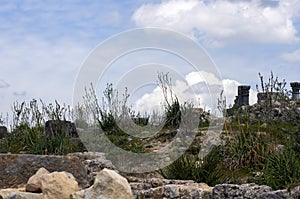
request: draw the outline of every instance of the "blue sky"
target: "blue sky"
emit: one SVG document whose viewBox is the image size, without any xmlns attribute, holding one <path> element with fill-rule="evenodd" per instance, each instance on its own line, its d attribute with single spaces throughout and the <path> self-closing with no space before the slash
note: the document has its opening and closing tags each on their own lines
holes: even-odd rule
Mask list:
<svg viewBox="0 0 300 199">
<path fill-rule="evenodd" d="M 216 65 L 225 84 L 230 104 L 236 91 L 235 87 L 239 84 L 250 84 L 255 91 L 255 84 L 259 83 L 258 71 L 267 76 L 271 70 L 282 79 L 289 81 L 300 81 L 299 69 L 300 65 L 300 3 L 296 0 L 250 0 L 246 1 L 216 0 L 208 1 L 192 0 L 69 0 L 2 0 L 0 8 L 0 112 L 6 112 L 10 110 L 10 105 L 16 100 L 20 101 L 40 98 L 49 103 L 55 99 L 63 103 L 71 104 L 74 83 L 81 66 L 87 56 L 97 45 L 113 35 L 132 28 L 159 27 L 175 30 L 190 37 L 203 46 Z M 156 94 L 154 93 L 149 99 L 155 99 Z M 116 78 L 111 71 L 111 79 Z"/>
</svg>

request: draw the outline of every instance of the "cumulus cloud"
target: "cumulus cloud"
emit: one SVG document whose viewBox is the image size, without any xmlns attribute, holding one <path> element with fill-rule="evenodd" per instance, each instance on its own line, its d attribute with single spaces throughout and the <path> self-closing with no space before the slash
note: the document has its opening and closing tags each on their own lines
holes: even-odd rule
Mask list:
<svg viewBox="0 0 300 199">
<path fill-rule="evenodd" d="M 281 58 L 289 62 L 300 62 L 300 49 L 295 50 L 294 52 L 288 53 L 283 53 L 281 56 Z"/>
<path fill-rule="evenodd" d="M 213 1 L 183 0 L 167 0 L 156 4 L 144 4 L 136 10 L 132 17 L 137 26 L 142 27 L 147 27 L 151 26 L 169 28 L 174 29 L 193 36 L 197 35 L 197 38 L 205 41 L 216 47 L 221 46 L 224 41 L 249 41 L 262 42 L 285 43 L 290 43 L 298 41 L 297 32 L 293 22 L 293 18 L 298 15 L 300 5 L 299 1 L 287 0 L 280 0 L 275 4 L 269 4 L 261 0 L 238 1 L 220 0 Z"/>
<path fill-rule="evenodd" d="M 211 85 L 217 85 L 221 84 L 221 81 L 213 74 L 208 72 L 202 71 L 200 72 L 193 72 L 189 73 L 186 77 L 186 81 L 190 84 L 188 85 L 193 85 L 202 82 L 204 82 Z"/>
<path fill-rule="evenodd" d="M 213 102 L 211 101 L 213 100 L 217 101 L 217 99 L 212 99 L 212 91 L 208 90 L 207 84 L 205 80 L 197 77 L 201 77 L 200 72 L 192 72 L 186 75 L 186 79 L 188 83 L 181 81 L 177 81 L 173 87 L 174 92 L 178 97 L 181 103 L 188 101 L 193 102 L 195 106 L 199 106 L 207 110 L 211 110 L 211 106 Z M 135 102 L 133 108 L 143 113 L 155 110 L 161 112 L 164 101 L 162 90 L 158 86 L 151 92 L 145 94 Z M 222 82 L 224 92 L 223 96 L 225 96 L 226 100 L 227 106 L 233 105 L 235 97 L 238 93 L 237 94 L 238 86 L 242 84 L 234 80 L 228 79 L 224 79 Z M 257 93 L 254 89 L 250 89 L 249 103 L 252 104 L 256 103 L 257 99 Z M 217 96 L 221 93 L 215 93 Z M 214 76 L 211 73 L 210 76 Z"/>
<path fill-rule="evenodd" d="M 224 96 L 226 96 L 227 106 L 233 105 L 234 104 L 235 96 L 239 95 L 238 94 L 238 89 L 237 89 L 241 84 L 241 83 L 234 80 L 228 79 L 227 79 L 222 80 L 222 81 L 224 88 Z M 251 105 L 256 103 L 257 101 L 257 91 L 251 88 L 250 87 L 249 96 L 249 104 Z"/>
</svg>

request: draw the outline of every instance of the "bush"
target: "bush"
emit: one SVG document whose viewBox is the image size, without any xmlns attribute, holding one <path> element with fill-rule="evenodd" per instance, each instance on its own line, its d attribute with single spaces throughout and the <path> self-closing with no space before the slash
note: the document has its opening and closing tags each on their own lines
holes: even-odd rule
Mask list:
<svg viewBox="0 0 300 199">
<path fill-rule="evenodd" d="M 177 98 L 177 96 L 172 103 L 173 104 L 170 104 L 166 105 L 165 110 L 165 114 L 166 114 L 165 118 L 165 122 L 164 127 L 167 128 L 178 128 L 180 124 L 181 120 L 181 115 L 180 104 Z"/>
<path fill-rule="evenodd" d="M 62 132 L 56 135 L 52 135 L 49 137 L 44 136 L 44 135 L 39 137 L 39 138 L 35 144 L 30 150 L 29 152 L 33 154 L 38 154 L 47 155 L 51 154 L 56 155 L 63 155 L 74 152 L 83 151 L 77 149 L 70 139 L 69 136 Z"/>
<path fill-rule="evenodd" d="M 184 155 L 175 161 L 170 165 L 164 168 L 159 171 L 165 178 L 170 179 L 193 180 L 196 182 L 204 182 L 211 186 L 213 186 L 219 183 L 223 183 L 225 178 L 222 168 L 222 164 L 221 147 L 214 147 L 211 151 L 207 156 L 200 160 L 197 156 L 189 155 Z"/>
<path fill-rule="evenodd" d="M 54 136 L 46 137 L 45 132 L 45 128 L 44 124 L 48 119 L 63 121 L 67 116 L 70 117 L 71 115 L 71 111 L 69 106 L 62 106 L 55 100 L 55 105 L 51 104 L 45 105 L 42 101 L 38 101 L 34 99 L 27 103 L 24 102 L 20 104 L 16 102 L 13 105 L 13 123 L 11 127 L 11 132 L 6 135 L 4 139 L 0 140 L 0 146 L 1 152 L 19 153 L 46 154 L 64 154 L 77 151 L 81 151 L 85 150 L 81 143 L 77 142 L 78 143 L 73 142 L 64 132 L 58 132 L 58 134 Z"/>
<path fill-rule="evenodd" d="M 4 152 L 17 153 L 21 152 L 24 148 L 26 146 L 25 139 L 26 129 L 29 127 L 24 125 L 25 126 L 20 126 L 16 128 L 10 133 L 6 134 L 4 138 L 0 140 L 0 148 L 2 151 L 0 152 Z"/>
<path fill-rule="evenodd" d="M 269 157 L 265 165 L 266 168 L 265 168 L 263 172 L 263 176 L 258 180 L 258 183 L 263 184 L 270 186 L 271 186 L 274 190 L 287 188 L 293 186 L 300 185 L 300 160 L 299 156 L 292 150 L 288 149 L 281 153 L 275 153 L 273 156 Z"/>
<path fill-rule="evenodd" d="M 144 149 L 143 148 L 142 143 L 139 139 L 129 136 L 128 135 L 124 133 L 123 135 L 118 135 L 110 134 L 112 135 L 107 135 L 107 138 L 115 145 L 123 149 L 123 150 L 130 151 L 136 153 L 144 153 Z"/>
<path fill-rule="evenodd" d="M 275 148 L 271 138 L 264 135 L 261 135 L 257 133 L 253 133 L 248 130 L 239 133 L 235 136 L 229 144 L 229 153 L 231 161 L 230 166 L 233 169 L 240 168 L 244 168 L 246 167 L 254 169 L 261 169 L 267 157 L 272 154 Z"/>
</svg>

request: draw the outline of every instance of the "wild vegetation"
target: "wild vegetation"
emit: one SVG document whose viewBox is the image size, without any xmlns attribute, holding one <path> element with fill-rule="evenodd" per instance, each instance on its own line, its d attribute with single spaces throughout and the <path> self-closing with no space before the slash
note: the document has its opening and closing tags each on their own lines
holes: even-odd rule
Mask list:
<svg viewBox="0 0 300 199">
<path fill-rule="evenodd" d="M 294 101 L 290 99 L 290 92 L 285 88 L 286 82 L 280 81 L 271 74 L 268 81 L 264 82 L 263 76 L 259 75 L 261 83 L 261 92 L 267 96 L 259 105 L 235 107 L 232 115 L 225 115 L 226 99 L 221 95 L 219 101 L 219 109 L 225 116 L 225 122 L 223 130 L 220 136 L 223 141 L 221 145 L 213 147 L 208 155 L 200 159 L 198 155 L 202 145 L 201 141 L 214 117 L 204 110 L 198 113 L 199 123 L 195 140 L 182 156 L 170 165 L 158 171 L 162 175 L 166 178 L 179 179 L 189 179 L 199 182 L 205 182 L 212 186 L 219 183 L 239 183 L 252 182 L 268 185 L 275 189 L 280 189 L 300 185 L 300 116 L 295 110 L 300 107 L 300 101 Z M 28 103 L 14 103 L 12 122 L 10 129 L 10 133 L 0 140 L 0 150 L 4 152 L 42 154 L 64 154 L 86 150 L 84 146 L 75 141 L 62 131 L 58 135 L 46 136 L 45 131 L 45 121 L 50 120 L 57 120 L 61 121 L 70 120 L 76 123 L 77 127 L 83 129 L 98 127 L 112 143 L 125 150 L 137 153 L 148 153 L 153 151 L 158 143 L 167 144 L 174 138 L 177 129 L 182 121 L 182 115 L 186 109 L 194 109 L 193 105 L 181 104 L 171 88 L 171 80 L 167 74 L 158 74 L 158 84 L 163 92 L 165 100 L 164 109 L 166 114 L 162 115 L 155 113 L 145 118 L 131 122 L 133 118 L 137 116 L 127 103 L 129 96 L 126 89 L 121 98 L 111 84 L 107 85 L 102 102 L 98 99 L 92 86 L 86 90 L 83 104 L 73 108 L 65 105 L 61 105 L 57 102 L 47 105 L 41 101 L 33 100 Z M 143 127 L 147 125 L 154 128 L 156 123 L 161 123 L 161 129 L 153 138 L 140 138 L 132 135 L 138 135 Z M 275 107 L 281 113 L 276 115 L 272 111 Z M 0 122 L 5 124 L 6 118 L 1 116 Z M 131 136 L 126 133 L 132 131 Z"/>
</svg>

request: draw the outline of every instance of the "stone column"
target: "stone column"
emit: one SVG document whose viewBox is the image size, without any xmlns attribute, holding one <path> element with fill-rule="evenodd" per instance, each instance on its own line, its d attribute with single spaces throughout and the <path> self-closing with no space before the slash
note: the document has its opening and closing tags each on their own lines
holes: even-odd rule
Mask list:
<svg viewBox="0 0 300 199">
<path fill-rule="evenodd" d="M 299 94 L 300 86 L 300 82 L 291 82 L 290 85 L 292 89 L 292 100 L 296 100 L 300 99 L 300 92 Z"/>
<path fill-rule="evenodd" d="M 249 105 L 249 94 L 250 86 L 246 85 L 241 85 L 243 86 L 238 86 L 238 106 Z"/>
</svg>

